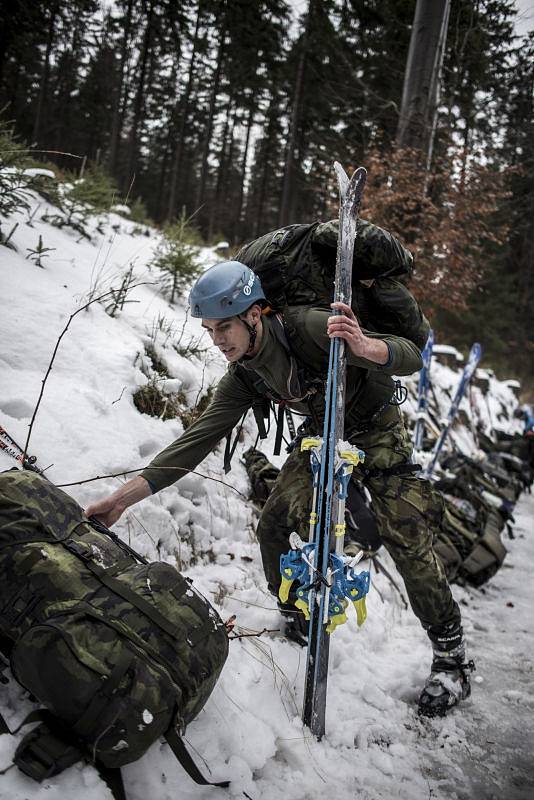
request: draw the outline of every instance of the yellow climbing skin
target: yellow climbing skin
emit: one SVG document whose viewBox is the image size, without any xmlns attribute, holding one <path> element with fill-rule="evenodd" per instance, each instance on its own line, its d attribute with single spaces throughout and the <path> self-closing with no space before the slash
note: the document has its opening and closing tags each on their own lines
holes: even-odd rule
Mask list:
<svg viewBox="0 0 534 800">
<path fill-rule="evenodd" d="M 310 617 L 309 609 L 308 604 L 304 599 L 298 598 L 295 602 L 295 607 L 299 609 L 304 615 L 306 620 L 309 621 Z"/>
<path fill-rule="evenodd" d="M 360 599 L 353 602 L 356 612 L 357 619 L 357 623 L 359 627 L 364 623 L 367 617 L 366 600 L 365 596 Z"/>
<path fill-rule="evenodd" d="M 345 611 L 349 601 L 344 601 L 343 604 L 337 604 L 334 608 L 334 613 L 330 618 L 329 622 L 326 628 L 327 633 L 331 634 L 338 626 L 343 624 L 347 621 L 347 617 Z"/>
<path fill-rule="evenodd" d="M 312 449 L 316 447 L 320 447 L 322 443 L 322 439 L 319 437 L 304 437 L 301 442 L 301 452 L 307 451 Z"/>
<path fill-rule="evenodd" d="M 281 601 L 285 603 L 288 600 L 290 589 L 294 579 L 291 577 L 293 574 L 293 570 L 290 568 L 286 568 L 282 576 L 278 594 Z"/>
<path fill-rule="evenodd" d="M 365 454 L 361 450 L 355 449 L 356 450 L 350 449 L 352 450 L 344 450 L 339 452 L 340 458 L 344 460 L 349 465 L 353 467 L 358 465 L 364 462 L 365 458 Z"/>
</svg>

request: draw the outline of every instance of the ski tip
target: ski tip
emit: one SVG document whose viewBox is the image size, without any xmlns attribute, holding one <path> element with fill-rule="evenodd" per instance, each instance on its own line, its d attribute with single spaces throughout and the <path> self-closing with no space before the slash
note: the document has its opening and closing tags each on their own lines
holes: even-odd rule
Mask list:
<svg viewBox="0 0 534 800">
<path fill-rule="evenodd" d="M 354 172 L 350 180 L 350 188 L 356 193 L 361 194 L 365 185 L 367 177 L 367 170 L 363 167 L 358 167 Z"/>
<path fill-rule="evenodd" d="M 340 194 L 344 195 L 347 191 L 349 184 L 349 179 L 347 174 L 341 164 L 337 160 L 334 163 L 334 168 L 338 182 Z"/>
<path fill-rule="evenodd" d="M 364 167 L 360 167 L 355 170 L 350 178 L 341 164 L 335 160 L 334 167 L 338 181 L 340 196 L 345 199 L 349 199 L 351 203 L 359 203 L 365 186 L 367 175 L 367 171 Z"/>
</svg>

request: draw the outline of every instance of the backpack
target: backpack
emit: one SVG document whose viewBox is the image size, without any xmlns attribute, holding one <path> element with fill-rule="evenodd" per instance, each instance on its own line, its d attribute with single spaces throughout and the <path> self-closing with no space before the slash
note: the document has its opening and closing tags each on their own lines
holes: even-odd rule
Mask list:
<svg viewBox="0 0 534 800">
<path fill-rule="evenodd" d="M 42 723 L 23 738 L 13 759 L 19 768 L 33 779 L 44 780 L 84 757 L 95 764 L 118 798 L 124 796 L 119 768 L 141 757 L 154 741 L 163 735 L 190 776 L 199 783 L 207 784 L 179 738 L 188 723 L 199 713 L 213 689 L 229 652 L 226 627 L 214 609 L 173 566 L 163 562 L 149 563 L 102 525 L 88 521 L 78 503 L 38 473 L 14 469 L 0 474 L 0 647 L 14 678 L 47 709 L 31 713 L 24 723 L 38 720 Z M 1 733 L 11 732 L 0 717 Z"/>
<path fill-rule="evenodd" d="M 267 299 L 272 308 L 280 310 L 287 306 L 311 305 L 315 304 L 329 306 L 332 300 L 337 252 L 339 220 L 333 220 L 325 223 L 295 224 L 267 233 L 242 247 L 234 257 L 255 271 L 259 276 Z M 423 349 L 428 335 L 429 325 L 414 297 L 398 278 L 409 277 L 413 270 L 413 256 L 390 233 L 363 219 L 359 219 L 355 243 L 352 306 L 363 327 L 371 331 L 401 335 L 409 339 Z"/>
</svg>

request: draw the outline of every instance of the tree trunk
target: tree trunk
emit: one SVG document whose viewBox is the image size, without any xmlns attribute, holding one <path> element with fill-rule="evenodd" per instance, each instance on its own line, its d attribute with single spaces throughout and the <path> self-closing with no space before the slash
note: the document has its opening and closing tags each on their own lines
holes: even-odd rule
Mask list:
<svg viewBox="0 0 534 800">
<path fill-rule="evenodd" d="M 178 133 L 176 137 L 176 143 L 171 173 L 169 199 L 167 213 L 167 219 L 171 220 L 176 215 L 178 181 L 179 181 L 183 155 L 185 131 L 188 115 L 190 98 L 193 84 L 195 62 L 198 44 L 202 2 L 198 3 L 194 35 L 193 39 L 191 56 L 185 93 L 182 102 L 182 112 L 180 116 L 180 123 Z M 177 112 L 181 101 L 177 101 L 175 108 Z"/>
<path fill-rule="evenodd" d="M 300 50 L 293 94 L 293 106 L 288 134 L 282 194 L 279 216 L 279 225 L 283 226 L 291 220 L 294 195 L 294 180 L 297 139 L 301 120 L 302 102 L 304 91 L 306 56 L 310 34 L 312 17 L 314 12 L 314 0 L 309 0 L 308 9 L 304 32 L 299 46 Z"/>
<path fill-rule="evenodd" d="M 121 44 L 118 83 L 115 88 L 114 97 L 112 122 L 108 158 L 108 168 L 112 174 L 115 172 L 119 143 L 122 127 L 123 118 L 121 106 L 121 102 L 124 82 L 124 75 L 128 52 L 128 44 L 130 36 L 133 0 L 128 0 L 127 12 L 124 27 L 124 31 Z"/>
<path fill-rule="evenodd" d="M 32 142 L 36 144 L 39 142 L 42 115 L 44 103 L 47 93 L 50 70 L 50 58 L 54 37 L 57 12 L 57 3 L 54 3 L 51 9 L 44 63 L 43 73 L 41 79 L 36 111 L 32 135 Z"/>
<path fill-rule="evenodd" d="M 128 149 L 128 158 L 125 178 L 128 185 L 131 183 L 135 170 L 138 152 L 138 130 L 142 115 L 146 73 L 152 35 L 152 21 L 154 4 L 154 0 L 151 0 L 148 11 L 148 16 L 145 31 L 140 59 L 140 72 L 137 89 L 134 101 L 134 113 L 130 133 Z"/>
<path fill-rule="evenodd" d="M 219 40 L 216 67 L 213 79 L 212 92 L 211 90 L 207 122 L 203 146 L 201 174 L 196 199 L 196 209 L 198 209 L 204 204 L 205 199 L 209 166 L 208 162 L 210 150 L 210 146 L 216 107 L 216 102 L 219 89 L 220 77 L 224 60 L 224 54 L 226 30 L 226 19 L 224 19 L 221 29 Z"/>
<path fill-rule="evenodd" d="M 234 235 L 240 236 L 242 229 L 242 219 L 244 192 L 244 188 L 246 177 L 246 167 L 247 163 L 251 132 L 254 122 L 254 115 L 255 109 L 252 102 L 249 108 L 247 123 L 247 128 L 240 173 L 241 175 L 238 200 L 235 217 Z"/>
<path fill-rule="evenodd" d="M 222 141 L 219 154 L 216 187 L 214 201 L 210 209 L 208 233 L 208 239 L 211 239 L 213 234 L 215 217 L 219 215 L 220 211 L 220 200 L 226 172 L 226 167 L 228 160 L 227 151 L 228 133 L 230 129 L 230 119 L 232 114 L 233 104 L 233 98 L 231 94 L 226 108 L 225 119 L 222 135 Z M 234 108 L 231 137 L 233 135 L 233 131 L 235 123 L 236 112 Z"/>
<path fill-rule="evenodd" d="M 267 126 L 265 146 L 262 153 L 263 164 L 255 164 L 255 171 L 259 172 L 261 168 L 261 180 L 258 195 L 255 224 L 254 225 L 254 237 L 258 237 L 264 228 L 263 214 L 265 201 L 267 190 L 271 156 L 275 148 L 273 141 L 275 139 L 276 121 L 278 98 L 276 93 L 272 94 L 267 115 Z"/>
<path fill-rule="evenodd" d="M 450 0 L 417 0 L 405 73 L 400 115 L 397 131 L 397 144 L 401 147 L 413 147 L 426 154 L 428 165 L 431 157 L 437 114 L 437 102 L 439 94 L 439 77 L 445 46 L 449 14 Z"/>
</svg>

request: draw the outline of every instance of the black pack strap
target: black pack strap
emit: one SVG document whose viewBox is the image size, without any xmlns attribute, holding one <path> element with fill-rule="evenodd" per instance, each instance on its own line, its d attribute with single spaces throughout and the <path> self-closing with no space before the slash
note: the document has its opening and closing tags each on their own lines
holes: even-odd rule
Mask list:
<svg viewBox="0 0 534 800">
<path fill-rule="evenodd" d="M 403 463 L 392 467 L 380 469 L 381 468 L 371 469 L 360 468 L 363 475 L 363 481 L 367 480 L 368 478 L 379 477 L 385 475 L 395 476 L 410 475 L 420 472 L 422 468 L 420 464 Z"/>
<path fill-rule="evenodd" d="M 268 434 L 268 429 L 265 425 L 265 419 L 269 419 L 271 409 L 269 400 L 266 396 L 261 403 L 255 403 L 252 407 L 254 416 L 258 429 L 260 438 L 265 439 Z"/>
<path fill-rule="evenodd" d="M 296 430 L 294 421 L 293 416 L 290 409 L 286 406 L 285 411 L 289 434 L 291 439 L 294 439 L 296 435 Z"/>
<path fill-rule="evenodd" d="M 0 735 L 7 734 L 11 734 L 11 732 L 4 717 L 0 714 Z"/>
<path fill-rule="evenodd" d="M 71 727 L 78 737 L 88 737 L 90 736 L 95 724 L 105 709 L 114 693 L 116 692 L 122 679 L 132 662 L 134 655 L 128 648 L 123 647 L 119 657 L 110 675 L 102 684 L 101 688 L 96 692 L 88 706 L 76 723 Z"/>
<path fill-rule="evenodd" d="M 283 435 L 284 428 L 285 414 L 285 403 L 280 403 L 278 408 L 277 421 L 275 441 L 273 453 L 276 456 L 280 455 Z"/>
<path fill-rule="evenodd" d="M 95 767 L 102 780 L 106 783 L 112 794 L 114 800 L 126 800 L 126 795 L 121 770 L 118 768 L 114 768 L 106 767 L 99 763 L 95 763 Z"/>
<path fill-rule="evenodd" d="M 246 411 L 240 421 L 240 422 L 232 444 L 232 434 L 230 433 L 226 438 L 226 443 L 223 462 L 225 475 L 231 470 L 231 461 L 235 452 L 246 416 Z"/>
<path fill-rule="evenodd" d="M 114 541 L 120 548 L 143 564 L 148 564 L 149 562 L 145 557 L 141 555 L 126 543 L 115 533 L 94 516 L 90 516 L 88 521 L 95 530 L 106 535 Z"/>
<path fill-rule="evenodd" d="M 206 779 L 200 771 L 187 750 L 183 741 L 178 735 L 174 727 L 172 727 L 165 733 L 165 738 L 175 756 L 183 768 L 195 783 L 202 785 L 226 788 L 230 785 L 230 781 L 213 782 Z"/>
<path fill-rule="evenodd" d="M 0 715 L 0 734 L 7 734 L 14 735 L 20 731 L 25 725 L 36 722 L 49 721 L 51 714 L 45 709 L 40 709 L 30 712 L 18 726 L 13 731 L 8 727 L 7 723 L 2 715 Z"/>
</svg>

